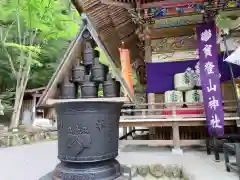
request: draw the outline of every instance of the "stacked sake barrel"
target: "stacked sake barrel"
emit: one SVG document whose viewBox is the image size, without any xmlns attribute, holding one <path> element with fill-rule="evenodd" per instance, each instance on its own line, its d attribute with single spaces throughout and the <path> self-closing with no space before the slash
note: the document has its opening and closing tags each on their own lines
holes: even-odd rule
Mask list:
<svg viewBox="0 0 240 180">
<path fill-rule="evenodd" d="M 180 103 L 180 105 L 183 105 L 185 103 L 198 103 L 203 101 L 202 93 L 202 89 L 201 91 L 199 85 L 199 80 L 196 81 L 194 78 L 194 74 L 193 73 L 185 72 L 183 73 L 179 73 L 174 76 L 174 86 L 175 90 L 167 91 L 165 93 L 165 102 L 168 103 Z"/>
<path fill-rule="evenodd" d="M 110 97 L 120 97 L 120 82 L 116 81 L 112 76 L 107 66 L 100 63 L 99 59 L 100 55 L 99 51 L 95 50 L 94 49 L 95 44 L 92 40 L 91 35 L 86 32 L 83 37 L 84 39 L 84 49 L 82 59 L 76 59 L 76 61 L 69 76 L 65 76 L 60 88 L 60 98 L 65 99 L 85 98 Z"/>
<path fill-rule="evenodd" d="M 170 115 L 166 117 L 172 118 L 172 114 L 173 114 L 172 110 L 171 110 L 173 106 L 177 109 L 175 114 L 201 114 L 205 112 L 201 109 L 199 109 L 199 105 L 194 105 L 194 103 L 198 103 L 203 102 L 203 98 L 202 93 L 200 81 L 200 74 L 197 68 L 195 66 L 195 71 L 188 71 L 181 73 L 175 74 L 174 79 L 174 90 L 166 91 L 164 95 L 165 97 L 165 101 L 167 109 L 163 111 L 164 116 L 165 115 Z M 201 127 L 192 128 L 184 127 L 180 127 L 180 138 L 183 139 L 192 139 L 197 137 L 201 138 L 205 136 L 205 130 Z M 172 139 L 172 128 L 170 127 L 158 127 L 156 130 L 158 139 L 160 139 L 167 140 Z M 188 108 L 181 109 L 182 108 L 185 103 Z M 189 108 L 196 108 L 196 110 L 187 109 Z"/>
</svg>

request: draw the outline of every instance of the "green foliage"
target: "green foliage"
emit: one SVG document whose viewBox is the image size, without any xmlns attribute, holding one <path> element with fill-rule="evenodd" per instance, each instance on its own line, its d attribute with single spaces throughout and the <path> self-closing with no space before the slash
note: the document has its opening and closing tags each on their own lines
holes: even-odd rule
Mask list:
<svg viewBox="0 0 240 180">
<path fill-rule="evenodd" d="M 71 8 L 69 1 L 57 0 L 0 0 L 0 67 L 1 65 L 0 74 L 0 98 L 6 107 L 11 107 L 14 100 L 14 97 L 18 74 L 26 69 L 30 64 L 31 68 L 27 88 L 35 88 L 43 86 L 47 84 L 59 62 L 63 56 L 70 42 L 76 34 L 81 20 L 76 10 Z"/>
</svg>

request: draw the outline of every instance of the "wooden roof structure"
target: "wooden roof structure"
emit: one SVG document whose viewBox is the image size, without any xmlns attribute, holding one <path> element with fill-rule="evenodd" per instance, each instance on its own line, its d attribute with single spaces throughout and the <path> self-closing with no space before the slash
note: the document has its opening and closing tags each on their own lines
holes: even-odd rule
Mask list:
<svg viewBox="0 0 240 180">
<path fill-rule="evenodd" d="M 93 25 L 86 14 L 82 12 L 83 21 L 82 26 L 80 29 L 80 31 L 76 37 L 72 42 L 69 47 L 63 58 L 55 72 L 48 84 L 42 96 L 41 96 L 37 105 L 37 107 L 42 106 L 46 106 L 46 101 L 49 99 L 53 99 L 57 97 L 58 91 L 58 86 L 67 75 L 68 77 L 70 72 L 71 74 L 73 64 L 75 64 L 77 59 L 81 59 L 82 57 L 82 47 L 84 39 L 83 39 L 85 31 L 89 32 L 92 38 L 95 42 L 98 47 L 103 51 L 108 61 L 112 68 L 113 72 L 116 77 L 117 80 L 119 80 L 123 87 L 126 91 L 128 95 L 133 102 L 137 102 L 135 97 L 132 93 L 130 89 L 120 73 L 115 61 L 114 61 L 112 56 L 106 48 L 103 42 L 100 38 Z"/>
<path fill-rule="evenodd" d="M 124 46 L 128 48 L 132 48 L 132 46 L 138 39 L 137 35 L 135 34 L 136 26 L 132 21 L 131 16 L 125 8 L 117 6 L 113 4 L 107 5 L 109 4 L 105 4 L 100 0 L 72 0 L 73 4 L 80 13 L 85 12 L 95 27 L 98 34 L 104 44 L 106 48 L 112 56 L 114 60 L 120 68 L 119 53 L 118 48 L 122 46 L 122 43 L 124 43 Z"/>
<path fill-rule="evenodd" d="M 120 68 L 119 57 L 119 53 L 118 48 L 122 46 L 122 42 L 133 53 L 132 47 L 136 49 L 134 50 L 138 52 L 137 56 L 131 59 L 137 58 L 144 59 L 144 44 L 139 41 L 143 41 L 142 36 L 145 32 L 139 28 L 142 25 L 146 25 L 150 27 L 155 26 L 157 21 L 161 24 L 166 24 L 160 20 L 162 20 L 174 17 L 180 19 L 187 16 L 198 15 L 203 19 L 211 19 L 211 17 L 215 17 L 216 13 L 220 10 L 225 10 L 234 8 L 238 8 L 237 0 L 215 0 L 211 1 L 205 0 L 72 0 L 72 2 L 79 12 L 85 12 L 95 27 L 106 48 L 112 56 L 114 60 Z M 195 33 L 195 26 L 197 23 L 185 24 L 182 26 L 190 25 L 190 26 L 178 28 L 167 28 L 159 26 L 157 32 L 155 28 L 154 31 L 150 32 L 150 36 L 152 37 L 160 38 L 159 34 L 165 37 L 168 36 L 191 35 Z M 189 19 L 185 21 L 189 23 Z"/>
</svg>

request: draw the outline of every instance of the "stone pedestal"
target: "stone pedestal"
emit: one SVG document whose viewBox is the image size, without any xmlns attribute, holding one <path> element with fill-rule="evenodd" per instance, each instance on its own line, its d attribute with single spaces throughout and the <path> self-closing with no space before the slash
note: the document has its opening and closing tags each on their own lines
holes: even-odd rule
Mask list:
<svg viewBox="0 0 240 180">
<path fill-rule="evenodd" d="M 40 180 L 53 180 L 52 176 L 53 178 L 53 172 L 51 172 L 47 174 L 39 179 Z M 129 178 L 130 177 L 126 176 L 121 175 L 121 176 L 113 180 L 129 180 Z"/>
</svg>

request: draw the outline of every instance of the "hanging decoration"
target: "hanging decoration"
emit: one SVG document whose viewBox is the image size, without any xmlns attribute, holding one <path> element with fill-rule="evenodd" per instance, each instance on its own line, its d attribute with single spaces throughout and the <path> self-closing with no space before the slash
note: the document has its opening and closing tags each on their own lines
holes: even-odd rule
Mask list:
<svg viewBox="0 0 240 180">
<path fill-rule="evenodd" d="M 130 53 L 128 49 L 119 48 L 121 64 L 122 68 L 122 74 L 124 79 L 127 83 L 129 88 L 130 88 L 131 92 L 134 93 L 134 89 L 132 76 L 133 72 L 132 74 L 132 69 L 130 57 Z M 127 96 L 127 94 L 125 91 L 125 96 Z"/>
<path fill-rule="evenodd" d="M 222 102 L 222 96 L 220 84 L 218 64 L 218 55 L 216 39 L 216 27 L 214 21 L 207 23 L 198 26 L 196 30 L 199 44 L 200 70 L 201 81 L 204 103 L 204 107 L 206 116 L 206 120 L 208 127 L 208 131 L 211 136 L 214 133 L 219 136 L 224 135 L 224 114 Z"/>
</svg>

